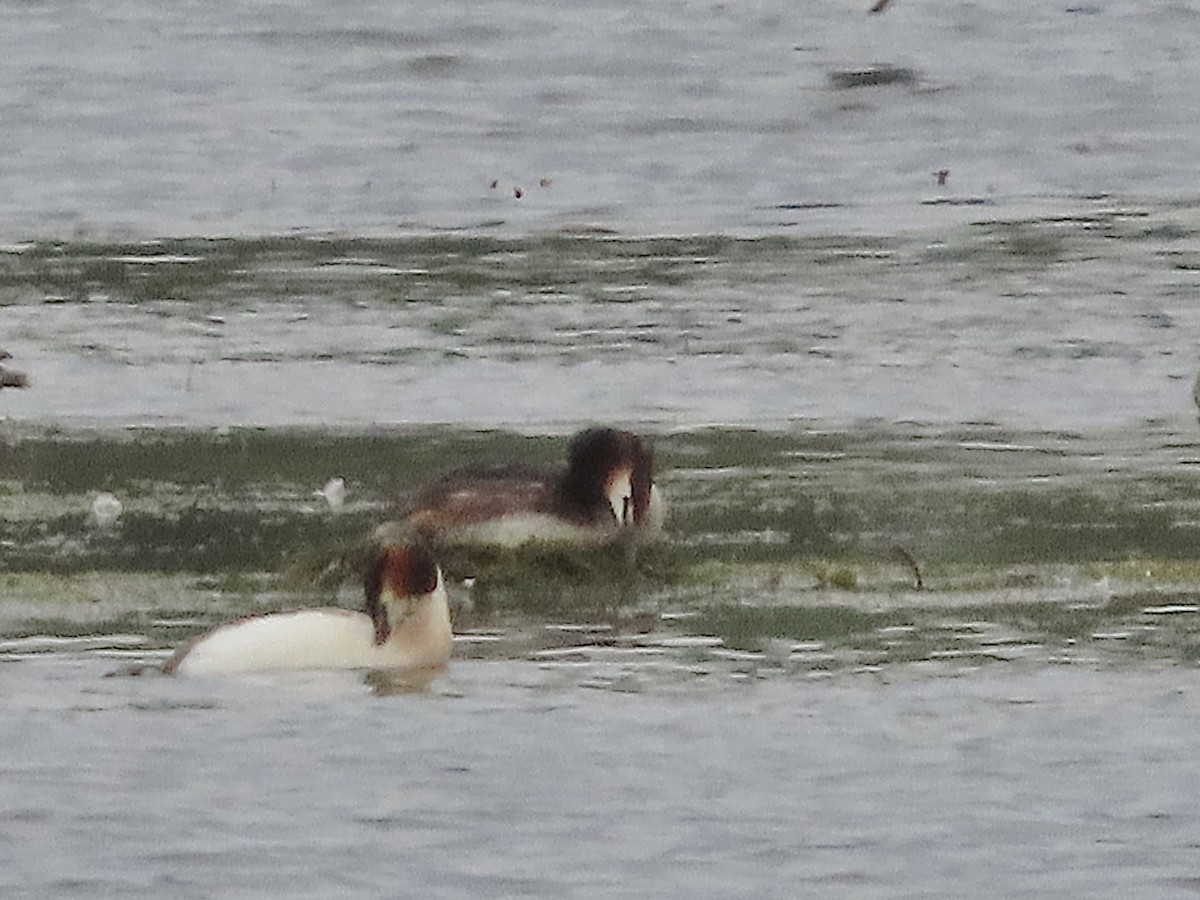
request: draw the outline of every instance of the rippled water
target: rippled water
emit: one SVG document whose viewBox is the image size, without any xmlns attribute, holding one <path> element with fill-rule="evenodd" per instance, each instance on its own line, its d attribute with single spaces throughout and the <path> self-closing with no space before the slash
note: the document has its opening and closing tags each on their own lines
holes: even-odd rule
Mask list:
<svg viewBox="0 0 1200 900">
<path fill-rule="evenodd" d="M 1056 669 L 978 673 L 968 677 L 910 675 L 821 683 L 699 679 L 643 693 L 584 690 L 573 671 L 524 663 L 459 663 L 432 694 L 377 697 L 349 677 L 313 676 L 230 685 L 155 679 L 102 679 L 103 665 L 71 658 L 6 664 L 0 794 L 4 864 L 0 884 L 11 897 L 118 897 L 134 892 L 190 897 L 464 896 L 789 897 L 808 891 L 831 897 L 1056 894 L 1103 897 L 1185 897 L 1197 891 L 1196 798 L 1200 795 L 1193 755 L 1200 689 L 1194 670 L 1094 673 Z"/>
<path fill-rule="evenodd" d="M 893 2 L 882 16 L 857 3 L 490 5 L 76 5 L 0 2 L 0 197 L 0 340 L 33 387 L 0 393 L 0 888 L 5 897 L 631 896 L 1190 896 L 1200 893 L 1194 753 L 1200 652 L 1196 422 L 1191 390 L 1197 364 L 1196 11 L 1184 3 L 1006 4 Z M 459 637 L 450 671 L 424 687 L 359 673 L 184 681 L 153 674 L 170 647 L 217 620 L 284 605 L 359 602 L 354 588 L 310 579 L 384 516 L 391 497 L 452 464 L 503 459 L 558 460 L 570 429 L 593 420 L 632 424 L 653 440 L 673 513 L 669 543 L 638 556 L 450 560 Z M 345 510 L 326 510 L 312 492 L 336 473 L 351 485 Z M 98 491 L 117 493 L 125 513 L 107 528 L 87 516 Z"/>
<path fill-rule="evenodd" d="M 671 429 L 652 435 L 673 514 L 671 543 L 646 557 L 635 581 L 605 560 L 478 571 L 474 589 L 455 584 L 461 637 L 449 673 L 416 694 L 359 674 L 206 683 L 119 674 L 159 662 L 176 642 L 218 620 L 295 603 L 359 602 L 352 589 L 300 588 L 274 574 L 366 532 L 394 494 L 450 464 L 483 459 L 558 459 L 564 438 L 448 427 L 123 428 L 140 417 L 98 403 L 99 416 L 15 416 L 5 421 L 0 462 L 0 704 L 9 752 L 0 766 L 0 882 L 6 896 L 72 898 L 150 892 L 199 897 L 367 895 L 693 896 L 699 892 L 788 896 L 807 889 L 834 896 L 1038 892 L 1170 896 L 1197 891 L 1193 748 L 1200 609 L 1194 469 L 1200 448 L 1188 415 L 1083 431 L 1018 429 L 999 424 L 865 422 L 840 428 L 812 420 L 760 429 Z M 179 348 L 204 344 L 190 329 L 223 329 L 177 302 L 161 304 L 164 365 L 153 362 L 152 343 L 100 322 L 93 339 L 146 359 L 150 373 L 179 366 Z M 126 511 L 113 527 L 91 524 L 87 510 L 99 489 L 119 493 Z M 500 345 L 549 371 L 545 356 L 572 352 L 546 331 L 540 341 Z M 312 493 L 334 472 L 349 478 L 350 504 L 336 514 Z M 267 374 L 305 346 L 273 338 L 247 370 Z M 161 403 L 175 415 L 221 361 L 209 359 Z M 69 403 L 67 391 L 37 383 L 19 403 Z M 143 385 L 146 373 L 103 352 L 98 366 Z M 345 368 L 420 371 L 347 352 Z M 101 307 L 72 300 L 38 307 L 84 314 Z M 1088 366 L 1089 358 L 1069 356 L 1063 372 Z"/>
<path fill-rule="evenodd" d="M 625 233 L 892 232 L 994 216 L 1009 218 L 1077 211 L 1096 195 L 1176 201 L 1196 197 L 1198 65 L 1190 47 L 1197 11 L 1185 2 L 1110 0 L 1093 4 L 897 3 L 881 16 L 866 15 L 867 0 L 742 5 L 705 2 L 562 4 L 527 2 L 437 5 L 356 0 L 334 6 L 154 4 L 125 0 L 94 7 L 54 2 L 0 4 L 0 105 L 3 109 L 0 233 L 12 237 L 125 232 L 146 236 L 340 230 L 355 233 L 436 228 L 525 232 L 599 226 Z M 910 70 L 905 83 L 841 90 L 830 75 L 881 65 Z"/>
<path fill-rule="evenodd" d="M 14 246 L 0 258 L 5 338 L 37 389 L 3 392 L 1 411 L 12 418 L 61 423 L 358 426 L 371 423 L 432 422 L 562 429 L 574 423 L 602 420 L 686 428 L 712 422 L 774 427 L 799 420 L 844 424 L 867 418 L 946 422 L 990 421 L 1019 428 L 1095 428 L 1165 419 L 1180 427 L 1195 416 L 1191 395 L 1200 312 L 1196 302 L 1200 223 L 1191 208 L 1120 208 L 1099 202 L 1090 214 L 1066 219 L 981 224 L 919 237 L 737 240 L 723 237 L 666 239 L 536 238 L 286 239 Z"/>
</svg>

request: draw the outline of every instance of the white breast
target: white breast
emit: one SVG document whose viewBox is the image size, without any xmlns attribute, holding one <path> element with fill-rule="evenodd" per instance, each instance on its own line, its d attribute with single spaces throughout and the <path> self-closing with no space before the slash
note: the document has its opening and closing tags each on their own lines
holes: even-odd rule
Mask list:
<svg viewBox="0 0 1200 900">
<path fill-rule="evenodd" d="M 625 473 L 612 480 L 608 490 L 608 500 L 616 521 L 622 526 L 635 526 L 633 503 L 633 491 L 630 475 Z M 648 507 L 641 527 L 648 532 L 661 531 L 665 521 L 665 504 L 657 485 L 651 485 L 650 489 Z"/>
<path fill-rule="evenodd" d="M 613 538 L 624 527 L 633 527 L 631 500 L 619 492 L 626 482 L 615 484 L 608 497 L 617 520 L 606 524 L 578 524 L 550 514 L 523 511 L 510 513 L 493 518 L 448 529 L 441 539 L 445 544 L 463 546 L 488 546 L 506 549 L 513 549 L 529 544 L 584 546 L 601 544 Z M 665 505 L 657 486 L 652 486 L 647 520 L 643 524 L 642 531 L 647 537 L 655 536 L 664 529 Z M 387 533 L 382 529 L 377 533 L 384 537 Z"/>
<path fill-rule="evenodd" d="M 489 546 L 507 549 L 512 549 L 533 543 L 542 543 L 552 545 L 583 545 L 601 543 L 613 533 L 613 528 L 598 528 L 594 526 L 582 526 L 548 514 L 525 512 L 518 512 L 456 528 L 446 534 L 444 540 L 446 544 L 468 546 Z"/>
</svg>

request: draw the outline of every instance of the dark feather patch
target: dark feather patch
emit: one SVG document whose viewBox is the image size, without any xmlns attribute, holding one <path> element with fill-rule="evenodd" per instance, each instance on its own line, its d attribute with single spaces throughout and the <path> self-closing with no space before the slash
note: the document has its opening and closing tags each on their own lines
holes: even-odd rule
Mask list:
<svg viewBox="0 0 1200 900">
<path fill-rule="evenodd" d="M 380 597 L 389 550 L 385 549 L 369 566 L 364 577 L 365 613 L 373 620 L 375 631 L 374 641 L 377 645 L 385 643 L 390 635 L 390 625 L 385 608 Z"/>
</svg>

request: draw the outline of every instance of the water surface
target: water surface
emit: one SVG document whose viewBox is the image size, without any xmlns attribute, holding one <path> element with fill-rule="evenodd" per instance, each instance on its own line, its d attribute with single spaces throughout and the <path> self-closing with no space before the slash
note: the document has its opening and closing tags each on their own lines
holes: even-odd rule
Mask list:
<svg viewBox="0 0 1200 900">
<path fill-rule="evenodd" d="M 33 387 L 0 395 L 0 882 L 5 897 L 631 896 L 1194 896 L 1200 889 L 1194 751 L 1200 624 L 1195 408 L 1198 246 L 1195 12 L 1186 3 L 895 3 L 875 17 L 861 3 L 592 5 L 345 3 L 330 7 L 49 3 L 1 3 L 0 340 Z M 450 670 L 423 688 L 365 672 L 186 682 L 154 674 L 172 646 L 219 620 L 294 605 L 361 602 L 344 559 L 401 493 L 453 464 L 558 460 L 572 428 L 597 421 L 632 425 L 654 442 L 672 516 L 668 542 L 639 553 L 448 559 L 459 636 Z M 330 511 L 312 492 L 336 473 L 350 482 L 348 506 Z M 121 497 L 124 515 L 103 528 L 87 512 L 101 490 Z"/>
<path fill-rule="evenodd" d="M 710 423 L 771 427 L 806 421 L 842 426 L 865 419 L 950 423 L 987 421 L 1018 428 L 1104 428 L 1164 419 L 1179 427 L 1195 415 L 1191 394 L 1196 361 L 1200 221 L 1191 207 L 1126 208 L 1098 202 L 1089 214 L 1063 219 L 984 222 L 934 234 L 881 237 L 612 239 L 599 237 L 166 240 L 130 243 L 17 244 L 1 257 L 0 314 L 6 341 L 36 389 L 0 395 L 3 415 L 46 423 L 347 426 L 433 422 L 562 431 L 584 422 L 607 421 L 687 428 Z"/>
<path fill-rule="evenodd" d="M 325 7 L 270 4 L 238 9 L 195 3 L 160 6 L 125 0 L 96 8 L 52 1 L 0 5 L 0 105 L 4 110 L 1 236 L 16 238 L 86 234 L 217 235 L 336 230 L 352 234 L 441 229 L 517 234 L 584 227 L 631 234 L 892 232 L 971 222 L 979 213 L 1008 219 L 1080 211 L 1097 195 L 1156 201 L 1196 198 L 1198 65 L 1190 49 L 1197 13 L 1188 3 L 1117 0 L 1092 4 L 896 3 L 882 16 L 867 15 L 868 1 L 758 2 L 753 7 L 686 0 L 648 6 L 618 0 L 567 7 L 554 3 L 442 4 L 362 0 Z M 840 90 L 834 75 L 878 66 L 899 67 L 912 75 L 900 83 Z"/>
<path fill-rule="evenodd" d="M 234 685 L 154 679 L 102 679 L 103 665 L 77 659 L 5 664 L 5 755 L 0 782 L 5 864 L 0 881 L 8 897 L 111 897 L 166 892 L 182 897 L 325 896 L 335 892 L 375 898 L 417 891 L 430 896 L 790 896 L 811 890 L 832 897 L 1011 895 L 1022 892 L 1097 896 L 1185 897 L 1196 891 L 1196 777 L 1192 759 L 1200 690 L 1194 671 L 1154 670 L 1100 674 L 1061 669 L 896 676 L 821 683 L 697 679 L 644 693 L 582 690 L 572 672 L 520 663 L 461 663 L 432 694 L 376 697 L 349 678 L 320 676 Z"/>
</svg>

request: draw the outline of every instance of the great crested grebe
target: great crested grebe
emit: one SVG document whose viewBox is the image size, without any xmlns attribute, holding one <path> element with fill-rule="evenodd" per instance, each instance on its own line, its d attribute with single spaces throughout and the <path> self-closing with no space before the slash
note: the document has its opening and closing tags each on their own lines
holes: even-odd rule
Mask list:
<svg viewBox="0 0 1200 900">
<path fill-rule="evenodd" d="M 448 663 L 453 643 L 447 597 L 440 569 L 429 551 L 417 546 L 389 546 L 382 550 L 365 575 L 366 613 L 337 608 L 317 608 L 253 616 L 218 626 L 179 647 L 163 666 L 165 673 L 184 675 L 214 675 L 276 670 L 378 668 L 437 668 Z"/>
<path fill-rule="evenodd" d="M 609 428 L 598 428 L 581 431 L 571 440 L 566 469 L 545 469 L 518 464 L 456 470 L 425 486 L 399 508 L 399 517 L 376 530 L 377 540 L 386 541 L 415 534 L 437 546 L 487 546 L 513 548 L 529 543 L 596 545 L 624 536 L 651 536 L 662 530 L 665 504 L 653 481 L 653 456 L 636 434 Z"/>
</svg>

